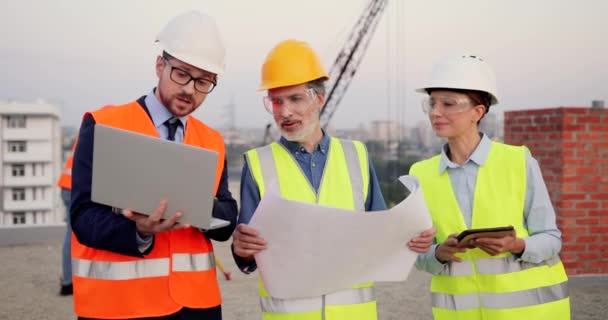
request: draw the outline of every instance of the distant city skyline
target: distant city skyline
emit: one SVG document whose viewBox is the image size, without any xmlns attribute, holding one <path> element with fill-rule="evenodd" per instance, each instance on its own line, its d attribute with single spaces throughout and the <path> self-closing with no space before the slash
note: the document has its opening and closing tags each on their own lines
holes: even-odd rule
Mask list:
<svg viewBox="0 0 608 320">
<path fill-rule="evenodd" d="M 153 66 L 158 49 L 153 42 L 157 32 L 171 16 L 189 9 L 205 10 L 218 21 L 228 52 L 226 73 L 220 77 L 219 86 L 195 114 L 212 126 L 224 128 L 230 116 L 224 106 L 235 103 L 235 124 L 240 127 L 263 127 L 273 119 L 263 110 L 261 99 L 263 93 L 257 91 L 260 67 L 267 52 L 279 41 L 286 38 L 295 38 L 307 41 L 317 50 L 328 70 L 367 1 L 363 0 L 312 1 L 300 2 L 295 6 L 290 1 L 268 0 L 255 2 L 190 0 L 177 2 L 151 2 L 142 0 L 93 2 L 70 0 L 43 1 L 35 0 L 7 0 L 0 3 L 0 17 L 4 26 L 0 31 L 1 48 L 0 55 L 0 100 L 32 101 L 41 98 L 61 108 L 63 125 L 78 127 L 83 112 L 109 104 L 126 103 L 150 92 L 156 81 Z M 608 45 L 603 36 L 608 27 L 608 2 L 596 0 L 582 2 L 541 0 L 533 1 L 411 1 L 391 0 L 359 69 L 331 123 L 334 128 L 354 128 L 374 120 L 396 119 L 411 127 L 426 119 L 420 108 L 421 95 L 413 90 L 422 85 L 434 62 L 446 55 L 465 52 L 481 55 L 493 65 L 498 79 L 500 104 L 490 111 L 498 114 L 505 110 L 563 106 L 589 106 L 592 100 L 608 100 L 608 71 Z"/>
</svg>

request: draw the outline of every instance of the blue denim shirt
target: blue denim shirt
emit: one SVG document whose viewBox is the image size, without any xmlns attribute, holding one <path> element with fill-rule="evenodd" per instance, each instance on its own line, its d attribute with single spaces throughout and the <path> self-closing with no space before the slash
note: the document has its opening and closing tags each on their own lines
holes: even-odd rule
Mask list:
<svg viewBox="0 0 608 320">
<path fill-rule="evenodd" d="M 525 243 L 525 249 L 519 258 L 520 260 L 533 263 L 539 263 L 558 254 L 561 248 L 561 232 L 557 229 L 555 212 L 553 207 L 537 161 L 526 151 L 526 187 L 523 222 L 524 228 L 528 229 L 529 236 L 523 239 Z M 449 175 L 452 187 L 467 227 L 471 228 L 472 214 L 472 208 L 477 176 L 479 168 L 485 164 L 491 148 L 491 140 L 483 133 L 482 139 L 470 157 L 461 165 L 452 162 L 447 155 L 448 145 L 444 145 L 440 157 L 439 174 L 447 170 Z M 435 254 L 436 244 L 428 252 L 419 256 L 416 263 L 417 268 L 435 274 L 441 272 L 444 266 L 436 259 Z"/>
<path fill-rule="evenodd" d="M 324 133 L 322 140 L 311 153 L 297 143 L 289 141 L 282 136 L 279 141 L 294 157 L 308 180 L 316 191 L 318 190 L 324 170 L 330 143 L 330 138 L 328 134 Z M 241 207 L 238 219 L 238 223 L 248 224 L 260 201 L 260 194 L 256 184 L 253 179 L 245 157 L 241 180 L 240 193 L 240 203 Z M 380 188 L 373 165 L 370 159 L 369 166 L 369 173 L 370 177 L 368 193 L 365 205 L 365 211 L 377 211 L 386 209 L 386 205 L 383 197 Z M 248 263 L 238 256 L 233 254 L 236 263 L 243 272 L 250 273 L 256 269 L 255 261 Z"/>
</svg>

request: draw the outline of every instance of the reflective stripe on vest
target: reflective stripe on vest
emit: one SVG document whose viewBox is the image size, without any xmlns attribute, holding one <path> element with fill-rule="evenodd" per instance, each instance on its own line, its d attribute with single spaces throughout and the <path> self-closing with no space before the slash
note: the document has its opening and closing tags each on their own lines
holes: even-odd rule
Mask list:
<svg viewBox="0 0 608 320">
<path fill-rule="evenodd" d="M 356 304 L 371 302 L 375 300 L 375 291 L 374 287 L 364 287 L 362 288 L 345 289 L 331 294 L 328 294 L 323 297 L 318 297 L 299 299 L 281 299 L 270 297 L 261 297 L 260 300 L 261 307 L 263 312 L 282 313 L 298 313 L 321 310 L 325 306 L 334 306 Z"/>
<path fill-rule="evenodd" d="M 65 168 L 65 166 L 62 170 L 62 174 L 71 175 L 72 173 L 72 168 Z"/>
<path fill-rule="evenodd" d="M 498 309 L 506 309 L 523 307 L 552 302 L 567 298 L 569 296 L 567 282 L 554 285 L 513 292 L 497 293 L 475 293 L 459 295 L 453 295 L 441 293 L 432 293 L 432 306 L 434 307 L 455 310 L 465 310 L 477 308 Z"/>
<path fill-rule="evenodd" d="M 149 277 L 168 276 L 170 263 L 169 258 L 162 258 L 128 261 L 113 262 L 107 261 L 97 261 L 73 258 L 72 263 L 73 275 L 85 278 L 111 280 L 129 280 Z M 172 270 L 178 272 L 187 272 L 211 270 L 215 268 L 215 261 L 214 254 L 212 253 L 190 254 L 172 254 Z"/>
<path fill-rule="evenodd" d="M 198 271 L 213 270 L 215 267 L 215 258 L 213 252 L 208 253 L 192 254 L 181 253 L 183 254 L 172 254 L 172 270 L 179 272 L 185 272 Z"/>
<path fill-rule="evenodd" d="M 502 274 L 521 271 L 540 266 L 548 266 L 550 267 L 560 262 L 559 256 L 553 257 L 538 264 L 522 261 L 517 261 L 515 257 L 511 256 L 499 258 L 479 258 L 474 260 L 478 275 L 479 274 Z M 440 274 L 442 275 L 459 276 L 469 276 L 474 275 L 473 260 L 464 260 L 460 262 L 453 262 L 445 264 L 444 269 Z"/>
</svg>

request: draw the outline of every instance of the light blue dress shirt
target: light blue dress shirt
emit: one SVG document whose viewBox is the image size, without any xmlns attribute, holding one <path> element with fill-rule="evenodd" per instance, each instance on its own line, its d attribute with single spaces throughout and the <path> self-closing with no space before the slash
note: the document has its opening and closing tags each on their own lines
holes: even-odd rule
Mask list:
<svg viewBox="0 0 608 320">
<path fill-rule="evenodd" d="M 151 93 L 146 96 L 145 101 L 148 111 L 156 129 L 159 135 L 163 139 L 168 139 L 168 128 L 164 124 L 164 122 L 175 116 L 157 99 L 155 93 L 156 87 Z M 188 116 L 176 118 L 183 124 L 177 128 L 175 135 L 175 142 L 179 143 L 183 142 L 185 128 L 186 128 Z"/>
<path fill-rule="evenodd" d="M 539 263 L 558 254 L 561 249 L 561 232 L 557 229 L 555 212 L 553 207 L 537 161 L 526 151 L 526 188 L 523 221 L 524 228 L 528 229 L 529 236 L 523 239 L 525 243 L 525 249 L 519 258 L 520 260 L 533 263 Z M 440 157 L 439 174 L 447 170 L 458 203 L 467 227 L 471 228 L 473 198 L 479 168 L 485 164 L 490 151 L 492 142 L 484 133 L 482 139 L 470 157 L 461 166 L 453 162 L 447 156 L 448 144 L 444 145 Z M 444 265 L 435 258 L 435 250 L 438 244 L 434 244 L 428 253 L 419 255 L 415 265 L 418 269 L 437 274 L 443 270 Z"/>
</svg>

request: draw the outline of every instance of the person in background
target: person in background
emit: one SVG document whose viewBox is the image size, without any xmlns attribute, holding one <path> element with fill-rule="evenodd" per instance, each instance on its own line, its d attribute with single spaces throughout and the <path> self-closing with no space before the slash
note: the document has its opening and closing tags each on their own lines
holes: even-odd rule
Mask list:
<svg viewBox="0 0 608 320">
<path fill-rule="evenodd" d="M 448 140 L 440 154 L 414 164 L 409 173 L 419 178 L 434 224 L 437 228 L 436 243 L 429 252 L 419 256 L 416 266 L 433 274 L 431 289 L 433 314 L 435 319 L 553 319 L 570 319 L 570 307 L 566 274 L 558 255 L 561 248 L 561 234 L 556 225 L 556 217 L 538 164 L 526 147 L 508 145 L 492 141 L 479 130 L 479 123 L 492 106 L 499 102 L 494 72 L 483 58 L 473 55 L 460 55 L 445 59 L 435 66 L 428 84 L 417 91 L 427 95 L 423 102 L 423 107 L 437 136 Z M 497 238 L 484 237 L 475 239 L 469 247 L 459 247 L 456 235 L 466 229 L 510 226 L 514 227 L 516 235 Z"/>
<path fill-rule="evenodd" d="M 70 212 L 69 214 L 72 184 L 72 176 L 73 154 L 76 144 L 75 142 L 68 158 L 64 164 L 60 177 L 58 180 L 57 185 L 61 191 L 61 197 L 66 213 L 66 229 L 62 249 L 62 275 L 60 281 L 60 289 L 59 294 L 62 296 L 68 296 L 73 294 L 71 257 L 71 244 L 72 230 L 70 220 Z"/>
</svg>

